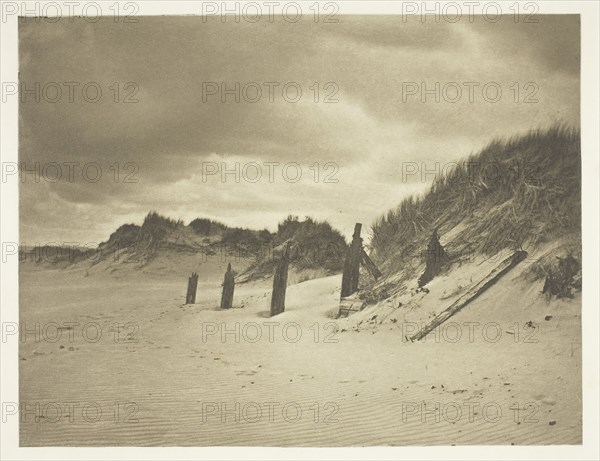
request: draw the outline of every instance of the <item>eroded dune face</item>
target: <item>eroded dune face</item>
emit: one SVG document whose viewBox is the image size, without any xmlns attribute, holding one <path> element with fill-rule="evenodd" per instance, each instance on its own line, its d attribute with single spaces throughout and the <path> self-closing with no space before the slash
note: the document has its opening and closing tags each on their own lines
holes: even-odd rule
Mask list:
<svg viewBox="0 0 600 461">
<path fill-rule="evenodd" d="M 130 274 L 122 279 L 100 274 L 83 277 L 81 271 L 41 270 L 26 266 L 21 275 L 21 323 L 27 327 L 20 345 L 20 398 L 28 410 L 22 417 L 19 440 L 23 446 L 66 445 L 234 445 L 309 446 L 436 444 L 574 444 L 581 443 L 581 354 L 580 333 L 581 298 L 548 301 L 541 292 L 543 281 L 527 284 L 521 276 L 530 265 L 527 261 L 419 343 L 407 341 L 407 335 L 461 294 L 463 287 L 494 265 L 478 259 L 430 282 L 428 291 L 389 298 L 345 319 L 332 319 L 339 305 L 340 275 L 288 285 L 285 312 L 269 319 L 271 280 L 236 285 L 233 309 L 219 310 L 223 267 L 197 265 L 199 280 L 196 304 L 184 305 L 185 278 Z"/>
</svg>

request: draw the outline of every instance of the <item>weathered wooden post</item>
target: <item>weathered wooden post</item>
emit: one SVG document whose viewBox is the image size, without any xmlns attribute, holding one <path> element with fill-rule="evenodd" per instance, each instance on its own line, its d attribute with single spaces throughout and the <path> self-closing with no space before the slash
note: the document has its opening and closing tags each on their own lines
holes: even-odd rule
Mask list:
<svg viewBox="0 0 600 461">
<path fill-rule="evenodd" d="M 347 252 L 345 261 L 342 281 L 341 298 L 349 296 L 358 290 L 360 264 L 362 259 L 362 239 L 360 235 L 362 224 L 356 222 L 352 242 Z"/>
<path fill-rule="evenodd" d="M 191 276 L 189 277 L 186 298 L 186 304 L 193 304 L 195 303 L 197 287 L 198 280 L 198 276 L 197 273 L 193 272 Z"/>
<path fill-rule="evenodd" d="M 445 263 L 449 261 L 449 258 L 439 240 L 438 234 L 438 230 L 436 227 L 431 236 L 428 245 L 426 256 L 426 267 L 424 272 L 418 280 L 418 286 L 421 288 L 430 281 L 438 274 Z"/>
<path fill-rule="evenodd" d="M 227 270 L 224 277 L 223 288 L 220 309 L 228 309 L 232 308 L 233 297 L 235 284 L 234 275 L 231 265 L 229 262 Z"/>
<path fill-rule="evenodd" d="M 286 245 L 275 272 L 273 282 L 273 287 L 270 312 L 270 317 L 284 312 L 285 306 L 285 299 L 289 262 L 289 246 Z"/>
</svg>

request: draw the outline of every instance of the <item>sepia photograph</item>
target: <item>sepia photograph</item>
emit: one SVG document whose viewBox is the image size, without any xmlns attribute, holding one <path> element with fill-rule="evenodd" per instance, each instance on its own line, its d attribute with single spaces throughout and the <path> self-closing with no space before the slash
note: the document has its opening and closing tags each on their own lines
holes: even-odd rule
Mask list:
<svg viewBox="0 0 600 461">
<path fill-rule="evenodd" d="M 512 459 L 520 448 L 533 459 L 598 459 L 598 436 L 585 417 L 598 422 L 598 128 L 598 4 L 591 2 L 405 2 L 157 2 L 2 2 L 2 27 L 14 31 L 11 59 L 3 57 L 2 282 L 2 441 L 15 447 L 9 459 L 44 459 L 44 451 L 16 451 L 44 447 L 71 455 L 74 447 L 170 447 L 165 452 L 98 452 L 95 459 L 177 458 L 170 449 L 220 447 L 259 449 L 414 447 L 409 456 L 390 451 L 386 456 L 445 459 L 455 448 L 479 446 L 478 459 Z M 281 458 L 306 456 L 300 452 L 282 451 Z M 419 452 L 434 447 L 447 447 L 448 452 Z M 258 453 L 239 451 L 236 460 Z"/>
</svg>

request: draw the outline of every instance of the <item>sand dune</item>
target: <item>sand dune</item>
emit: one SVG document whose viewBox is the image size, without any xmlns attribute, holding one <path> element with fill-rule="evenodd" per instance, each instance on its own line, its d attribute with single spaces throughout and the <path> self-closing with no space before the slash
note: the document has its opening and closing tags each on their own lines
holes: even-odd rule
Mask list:
<svg viewBox="0 0 600 461">
<path fill-rule="evenodd" d="M 269 319 L 270 280 L 237 286 L 232 310 L 219 311 L 221 272 L 200 270 L 197 304 L 184 306 L 185 278 L 156 279 L 143 274 L 116 279 L 99 274 L 83 278 L 81 271 L 41 270 L 23 264 L 21 274 L 21 323 L 30 326 L 39 321 L 42 334 L 37 343 L 34 334 L 27 335 L 20 348 L 20 398 L 28 411 L 23 413 L 19 440 L 22 446 L 159 445 L 203 446 L 226 445 L 309 446 L 471 444 L 581 444 L 581 345 L 570 338 L 580 338 L 580 299 L 546 302 L 537 284 L 525 286 L 516 270 L 451 320 L 463 329 L 458 341 L 449 327 L 427 337 L 425 342 L 411 343 L 402 338 L 407 322 L 425 318 L 451 302 L 449 277 L 432 282 L 430 294 L 420 295 L 420 308 L 398 308 L 382 302 L 346 319 L 332 320 L 329 316 L 338 306 L 341 276 L 321 278 L 289 286 L 285 313 Z M 65 329 L 57 342 L 50 342 L 51 323 L 78 322 L 71 330 Z M 455 271 L 453 277 L 470 278 L 475 266 Z M 493 341 L 496 325 L 483 332 L 485 324 L 498 324 L 503 334 Z M 93 324 L 100 326 L 103 335 L 96 343 Z M 465 322 L 479 322 L 479 326 L 465 326 Z M 138 342 L 124 342 L 130 335 Z"/>
</svg>

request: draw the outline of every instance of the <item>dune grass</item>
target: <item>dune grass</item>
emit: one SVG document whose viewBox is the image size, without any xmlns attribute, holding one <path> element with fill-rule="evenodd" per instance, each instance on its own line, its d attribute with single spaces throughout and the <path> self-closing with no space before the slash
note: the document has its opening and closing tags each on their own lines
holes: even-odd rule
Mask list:
<svg viewBox="0 0 600 461">
<path fill-rule="evenodd" d="M 428 192 L 420 196 L 408 196 L 397 207 L 378 219 L 372 227 L 372 255 L 378 264 L 390 271 L 402 269 L 407 257 L 417 257 L 420 249 L 424 248 L 433 230 L 437 228 L 443 242 L 445 233 L 461 224 L 462 229 L 448 244 L 450 258 L 476 253 L 491 255 L 505 249 L 531 248 L 544 242 L 564 236 L 571 236 L 580 247 L 581 231 L 581 151 L 579 130 L 559 124 L 544 130 L 533 130 L 524 135 L 492 141 L 480 151 L 446 169 L 447 174 L 435 178 Z"/>
<path fill-rule="evenodd" d="M 270 242 L 268 251 L 262 251 L 248 269 L 247 276 L 249 280 L 272 275 L 275 267 L 279 260 L 285 247 L 289 246 L 290 266 L 296 270 L 305 272 L 301 278 L 307 280 L 318 275 L 338 273 L 342 271 L 347 247 L 344 237 L 327 222 L 315 220 L 310 217 L 301 220 L 296 216 L 289 215 L 286 219 L 279 223 L 277 231 Z"/>
</svg>

